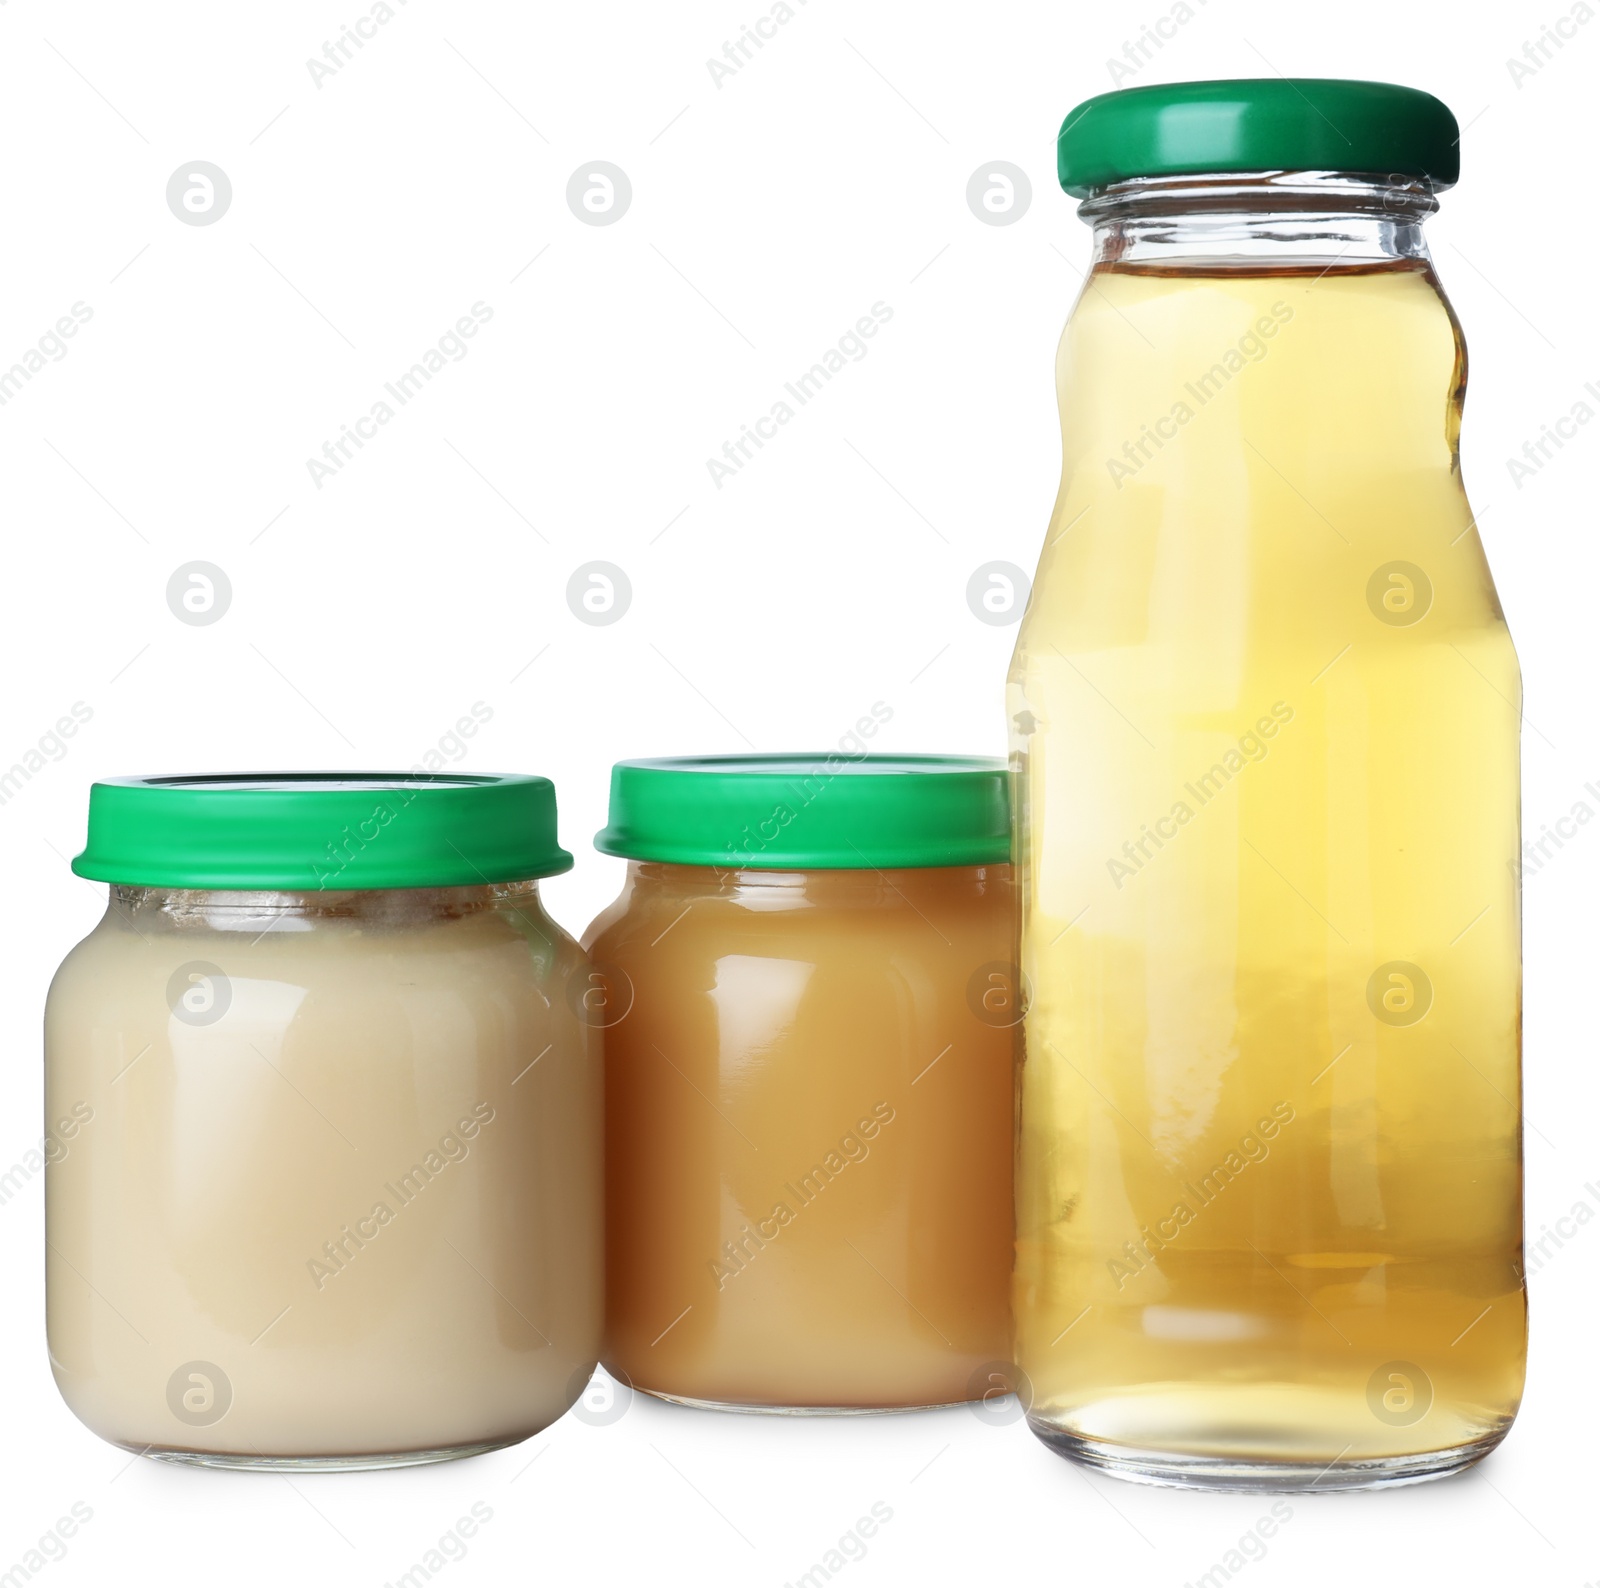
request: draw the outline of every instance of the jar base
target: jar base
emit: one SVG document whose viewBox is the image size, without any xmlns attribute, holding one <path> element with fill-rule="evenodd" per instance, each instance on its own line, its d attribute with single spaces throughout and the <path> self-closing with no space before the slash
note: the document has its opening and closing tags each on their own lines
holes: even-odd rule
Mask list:
<svg viewBox="0 0 1600 1588">
<path fill-rule="evenodd" d="M 121 1446 L 131 1452 L 157 1461 L 227 1470 L 275 1472 L 285 1474 L 371 1471 L 455 1461 L 520 1444 L 526 1436 L 438 1448 L 344 1455 L 281 1456 L 255 1453 L 211 1452 L 174 1448 Z"/>
<path fill-rule="evenodd" d="M 840 1405 L 795 1405 L 731 1402 L 679 1395 L 635 1385 L 639 1392 L 669 1403 L 694 1409 L 751 1415 L 804 1416 L 824 1417 L 886 1415 L 948 1409 L 969 1403 L 964 1401 L 882 1406 Z"/>
<path fill-rule="evenodd" d="M 1381 1489 L 1447 1478 L 1480 1462 L 1500 1444 L 1510 1423 L 1465 1444 L 1444 1450 L 1369 1458 L 1296 1461 L 1247 1456 L 1186 1454 L 1146 1449 L 1086 1437 L 1029 1418 L 1030 1428 L 1055 1453 L 1102 1474 L 1145 1485 L 1226 1492 L 1266 1493 L 1347 1492 Z"/>
</svg>

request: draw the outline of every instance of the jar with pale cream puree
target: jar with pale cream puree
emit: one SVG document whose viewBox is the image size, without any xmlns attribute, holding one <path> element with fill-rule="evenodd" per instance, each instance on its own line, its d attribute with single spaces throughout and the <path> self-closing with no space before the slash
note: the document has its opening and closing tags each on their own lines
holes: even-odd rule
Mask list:
<svg viewBox="0 0 1600 1588">
<path fill-rule="evenodd" d="M 590 928 L 587 1015 L 603 1036 L 607 1082 L 607 1368 L 645 1392 L 691 1404 L 770 1412 L 864 1412 L 957 1403 L 1003 1392 L 1010 1382 L 1009 1282 L 1012 1262 L 1012 1126 L 1016 984 L 1006 776 L 1002 763 L 971 758 L 832 754 L 624 762 L 614 768 L 609 821 L 596 846 L 630 861 L 624 893 Z"/>
<path fill-rule="evenodd" d="M 588 986 L 583 952 L 543 911 L 537 881 L 572 864 L 557 842 L 554 788 L 539 777 L 314 774 L 131 779 L 93 785 L 87 846 L 73 870 L 111 885 L 106 917 L 64 962 L 46 1011 L 46 1117 L 77 1126 L 47 1168 L 47 1297 L 51 1364 L 67 1405 L 103 1439 L 155 1457 L 225 1466 L 324 1469 L 405 1465 L 466 1455 L 524 1440 L 560 1416 L 581 1392 L 597 1360 L 601 1314 L 601 1067 L 580 1007 Z"/>
</svg>

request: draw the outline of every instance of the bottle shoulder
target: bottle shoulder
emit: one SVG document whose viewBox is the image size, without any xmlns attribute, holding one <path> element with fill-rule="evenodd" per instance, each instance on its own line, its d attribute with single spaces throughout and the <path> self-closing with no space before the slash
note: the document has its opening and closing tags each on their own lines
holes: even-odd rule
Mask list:
<svg viewBox="0 0 1600 1588">
<path fill-rule="evenodd" d="M 1462 481 L 1458 451 L 1466 356 L 1457 323 L 1426 260 L 1405 260 L 1390 267 L 1296 272 L 1096 270 L 1068 322 L 1058 356 L 1063 472 L 1012 665 L 1014 676 L 1062 651 L 1173 642 L 1190 651 L 1215 636 L 1314 628 L 1328 609 L 1343 623 L 1403 598 L 1391 586 L 1409 581 L 1443 628 L 1485 630 L 1504 622 Z"/>
</svg>

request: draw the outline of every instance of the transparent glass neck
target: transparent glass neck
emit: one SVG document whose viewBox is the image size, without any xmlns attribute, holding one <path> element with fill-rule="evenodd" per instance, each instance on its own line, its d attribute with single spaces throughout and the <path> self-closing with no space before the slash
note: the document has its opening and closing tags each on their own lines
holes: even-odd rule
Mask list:
<svg viewBox="0 0 1600 1588">
<path fill-rule="evenodd" d="M 763 909 L 827 907 L 903 909 L 916 900 L 962 892 L 976 895 L 1007 883 L 1010 868 L 997 865 L 882 869 L 741 869 L 630 860 L 626 893 L 658 891 L 693 900 L 712 896 Z"/>
<path fill-rule="evenodd" d="M 1421 223 L 1437 209 L 1437 199 L 1427 184 L 1406 177 L 1300 171 L 1131 179 L 1097 191 L 1080 205 L 1079 213 L 1094 229 L 1094 265 L 1232 265 L 1245 268 L 1286 264 L 1356 264 L 1401 259 L 1428 259 Z"/>
<path fill-rule="evenodd" d="M 148 939 L 159 933 L 196 930 L 237 932 L 260 936 L 267 930 L 308 929 L 312 926 L 346 926 L 355 931 L 404 928 L 502 910 L 520 913 L 542 909 L 537 880 L 479 885 L 361 890 L 212 890 L 114 885 L 109 889 L 107 923 L 132 929 Z"/>
</svg>

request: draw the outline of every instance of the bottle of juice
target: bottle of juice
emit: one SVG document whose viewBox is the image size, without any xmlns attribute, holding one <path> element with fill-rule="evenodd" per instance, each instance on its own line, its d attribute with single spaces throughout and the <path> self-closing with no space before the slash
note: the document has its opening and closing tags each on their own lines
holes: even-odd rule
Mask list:
<svg viewBox="0 0 1600 1588">
<path fill-rule="evenodd" d="M 1359 1488 L 1443 1476 L 1479 1460 L 1503 1438 L 1519 1406 L 1525 1357 L 1520 1120 L 1519 670 L 1458 470 L 1466 351 L 1422 238 L 1422 222 L 1457 175 L 1457 122 L 1428 94 L 1376 83 L 1276 79 L 1168 85 L 1106 94 L 1075 109 L 1059 137 L 1060 179 L 1094 229 L 1094 260 L 1058 351 L 1063 476 L 1010 679 L 1027 1015 L 1022 1069 L 1016 1296 L 1018 1347 L 1036 1433 L 1061 1453 L 1134 1480 L 1227 1488 Z"/>
</svg>

